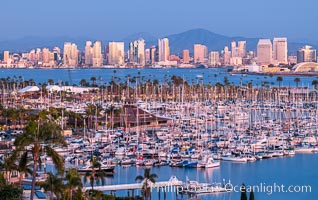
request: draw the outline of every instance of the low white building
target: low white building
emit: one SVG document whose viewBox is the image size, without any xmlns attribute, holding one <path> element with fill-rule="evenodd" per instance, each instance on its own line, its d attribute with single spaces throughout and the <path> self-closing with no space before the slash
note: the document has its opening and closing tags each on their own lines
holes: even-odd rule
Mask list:
<svg viewBox="0 0 318 200">
<path fill-rule="evenodd" d="M 250 72 L 257 73 L 262 72 L 262 67 L 254 63 L 254 64 L 248 66 L 248 72 Z"/>
<path fill-rule="evenodd" d="M 48 85 L 46 88 L 48 91 L 53 92 L 65 91 L 66 92 L 80 94 L 91 91 L 100 89 L 96 87 L 84 87 L 68 86 L 62 86 L 52 85 Z"/>
</svg>

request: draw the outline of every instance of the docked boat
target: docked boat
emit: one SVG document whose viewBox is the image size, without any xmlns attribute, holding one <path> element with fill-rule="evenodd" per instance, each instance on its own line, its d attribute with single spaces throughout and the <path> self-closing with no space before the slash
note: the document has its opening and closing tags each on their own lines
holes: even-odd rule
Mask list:
<svg viewBox="0 0 318 200">
<path fill-rule="evenodd" d="M 85 166 L 77 169 L 78 173 L 83 173 L 92 172 L 93 170 L 97 171 L 100 170 L 104 171 L 106 175 L 114 175 L 115 171 L 115 167 L 111 165 L 105 165 L 101 164 L 103 165 L 99 168 L 94 168 L 90 165 Z"/>
<path fill-rule="evenodd" d="M 247 162 L 247 158 L 245 157 L 240 157 L 228 156 L 224 156 L 220 158 L 224 161 L 239 162 Z"/>
</svg>

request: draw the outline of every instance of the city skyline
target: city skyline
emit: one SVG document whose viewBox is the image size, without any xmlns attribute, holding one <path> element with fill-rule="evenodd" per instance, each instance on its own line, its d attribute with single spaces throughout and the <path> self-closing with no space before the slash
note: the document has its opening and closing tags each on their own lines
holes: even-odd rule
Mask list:
<svg viewBox="0 0 318 200">
<path fill-rule="evenodd" d="M 181 4 L 177 2 L 171 2 L 163 1 L 150 3 L 144 0 L 130 2 L 116 1 L 110 2 L 96 1 L 92 4 L 79 1 L 71 1 L 63 2 L 59 0 L 52 2 L 44 2 L 37 0 L 26 1 L 28 2 L 14 0 L 2 2 L 0 17 L 6 21 L 0 34 L 0 41 L 8 40 L 30 36 L 53 37 L 63 36 L 76 37 L 87 37 L 99 39 L 119 40 L 127 36 L 127 32 L 131 33 L 148 32 L 157 37 L 161 38 L 167 35 L 195 28 L 204 28 L 225 35 L 234 35 L 248 37 L 254 37 L 271 38 L 275 36 L 285 36 L 292 40 L 299 39 L 311 41 L 318 41 L 317 37 L 318 29 L 311 25 L 315 23 L 315 9 L 317 2 L 313 0 L 309 0 L 305 3 L 301 3 L 294 1 L 281 1 L 279 2 L 272 0 L 264 2 L 255 2 L 251 0 L 242 1 L 238 2 L 233 0 L 229 2 L 215 2 L 205 1 L 199 2 L 186 1 Z M 154 14 L 156 13 L 165 13 L 164 15 Z"/>
</svg>

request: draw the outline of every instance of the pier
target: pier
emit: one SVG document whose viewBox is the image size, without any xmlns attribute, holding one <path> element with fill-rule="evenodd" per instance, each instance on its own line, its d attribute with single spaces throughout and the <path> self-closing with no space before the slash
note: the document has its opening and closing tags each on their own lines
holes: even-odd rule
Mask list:
<svg viewBox="0 0 318 200">
<path fill-rule="evenodd" d="M 129 190 L 135 190 L 142 189 L 143 183 L 145 182 L 140 182 L 142 183 L 123 184 L 114 185 L 100 186 L 95 186 L 94 189 L 95 190 L 106 192 L 106 191 L 110 191 Z M 178 180 L 175 176 L 173 176 L 167 181 L 152 183 L 150 183 L 150 187 L 154 188 L 173 187 L 182 186 L 183 184 L 183 182 Z M 91 187 L 84 187 L 83 190 L 85 191 L 91 189 Z"/>
</svg>

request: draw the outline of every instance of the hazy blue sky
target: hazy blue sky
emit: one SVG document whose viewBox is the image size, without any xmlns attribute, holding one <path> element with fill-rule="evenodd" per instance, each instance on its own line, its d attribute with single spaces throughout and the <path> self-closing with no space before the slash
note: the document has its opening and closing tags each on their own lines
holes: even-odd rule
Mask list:
<svg viewBox="0 0 318 200">
<path fill-rule="evenodd" d="M 302 38 L 318 41 L 317 11 L 318 5 L 318 0 L 199 0 L 87 0 L 0 0 L 0 17 L 1 21 L 0 40 L 29 36 L 69 36 L 73 37 L 82 36 L 98 39 L 106 39 L 115 40 L 137 32 L 148 32 L 157 36 L 161 36 L 184 31 L 194 28 L 204 28 L 220 34 L 232 36 L 261 37 L 286 36 L 290 38 Z"/>
</svg>

